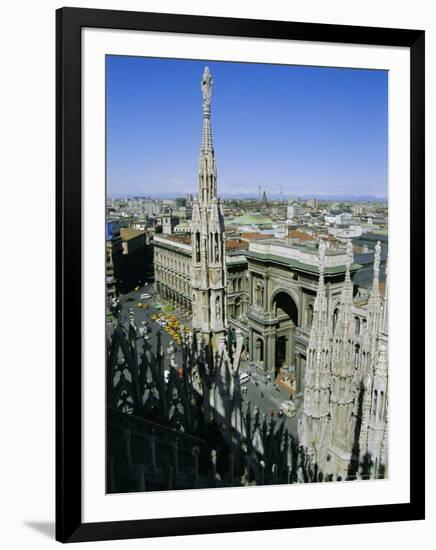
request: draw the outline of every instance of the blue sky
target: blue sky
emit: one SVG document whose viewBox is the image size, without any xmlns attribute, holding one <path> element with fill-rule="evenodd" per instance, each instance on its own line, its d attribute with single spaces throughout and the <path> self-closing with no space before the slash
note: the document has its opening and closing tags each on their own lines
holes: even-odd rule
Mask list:
<svg viewBox="0 0 436 550">
<path fill-rule="evenodd" d="M 271 196 L 283 192 L 283 196 L 334 195 L 387 197 L 388 72 L 382 71 L 206 61 L 179 60 L 120 56 L 107 56 L 107 196 L 143 195 L 150 196 L 178 196 L 197 192 L 198 162 L 202 122 L 202 99 L 200 84 L 204 66 L 209 65 L 214 81 L 212 100 L 212 127 L 218 174 L 219 196 L 257 196 L 259 184 Z"/>
</svg>

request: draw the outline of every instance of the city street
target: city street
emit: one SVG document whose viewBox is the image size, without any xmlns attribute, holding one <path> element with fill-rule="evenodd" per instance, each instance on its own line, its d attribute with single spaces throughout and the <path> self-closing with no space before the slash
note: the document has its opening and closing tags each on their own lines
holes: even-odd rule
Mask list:
<svg viewBox="0 0 436 550">
<path fill-rule="evenodd" d="M 266 376 L 256 371 L 255 365 L 247 361 L 242 361 L 240 367 L 240 374 L 247 373 L 250 379 L 241 385 L 243 402 L 243 410 L 246 411 L 249 401 L 252 414 L 257 406 L 262 414 L 266 414 L 268 421 L 273 416 L 277 428 L 284 422 L 286 427 L 292 435 L 297 435 L 297 417 L 290 418 L 285 415 L 278 417 L 281 404 L 289 400 L 289 392 L 275 385 L 273 380 L 269 380 Z M 121 316 L 128 321 L 130 309 L 133 311 L 136 326 L 140 329 L 142 321 L 146 321 L 148 325 L 151 349 L 155 352 L 157 345 L 157 333 L 161 331 L 161 340 L 164 353 L 164 359 L 165 369 L 170 369 L 170 355 L 167 351 L 172 341 L 175 352 L 175 361 L 178 366 L 182 365 L 181 347 L 175 343 L 170 335 L 151 318 L 155 314 L 165 314 L 163 303 L 161 309 L 155 308 L 156 304 L 161 303 L 155 293 L 153 284 L 149 283 L 138 290 L 133 291 L 121 297 L 120 303 L 121 307 Z M 190 323 L 175 309 L 169 313 L 180 320 L 181 324 L 190 327 Z M 144 309 L 137 306 L 138 303 L 147 304 L 148 308 Z M 144 294 L 149 294 L 151 298 L 140 298 Z M 109 323 L 108 330 L 112 330 Z"/>
<path fill-rule="evenodd" d="M 249 381 L 241 385 L 241 388 L 247 388 L 247 393 L 243 394 L 244 403 L 243 409 L 245 412 L 249 401 L 250 403 L 252 414 L 255 407 L 259 407 L 261 414 L 266 413 L 268 421 L 272 415 L 276 422 L 277 429 L 283 420 L 288 431 L 294 435 L 297 435 L 297 417 L 290 418 L 285 415 L 278 417 L 281 403 L 289 401 L 289 394 L 286 390 L 274 385 L 274 380 L 268 380 L 265 375 L 257 373 L 254 365 L 247 362 L 242 362 L 240 369 L 240 374 L 246 372 L 250 377 Z"/>
<path fill-rule="evenodd" d="M 122 318 L 128 321 L 130 310 L 133 310 L 136 328 L 140 328 L 144 320 L 147 322 L 150 347 L 154 353 L 157 348 L 157 337 L 159 330 L 161 334 L 161 341 L 163 349 L 165 369 L 170 369 L 170 355 L 167 351 L 172 341 L 175 352 L 175 361 L 178 366 L 182 366 L 182 359 L 181 348 L 164 329 L 159 326 L 151 317 L 155 314 L 167 314 L 164 310 L 163 303 L 161 310 L 154 306 L 161 303 L 155 293 L 153 284 L 149 283 L 137 291 L 133 291 L 121 297 L 120 301 Z M 168 313 L 180 320 L 181 324 L 190 327 L 189 323 L 182 317 L 176 309 Z M 137 306 L 138 303 L 147 304 L 147 310 Z M 149 294 L 151 298 L 140 298 L 144 294 Z M 109 332 L 111 329 L 109 324 Z"/>
</svg>

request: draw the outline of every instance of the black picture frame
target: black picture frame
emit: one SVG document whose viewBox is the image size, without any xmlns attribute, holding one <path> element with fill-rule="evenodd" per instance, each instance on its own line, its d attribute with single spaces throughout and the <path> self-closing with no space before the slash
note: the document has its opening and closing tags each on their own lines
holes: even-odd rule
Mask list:
<svg viewBox="0 0 436 550">
<path fill-rule="evenodd" d="M 56 540 L 69 542 L 243 531 L 301 527 L 424 519 L 424 460 L 424 347 L 423 343 L 424 303 L 424 286 L 422 265 L 424 256 L 424 189 L 425 83 L 424 79 L 425 33 L 421 30 L 365 27 L 151 13 L 70 8 L 61 8 L 56 12 L 56 108 L 57 252 L 56 296 L 57 300 L 56 327 L 57 350 L 56 411 Z M 84 27 L 278 39 L 407 47 L 410 51 L 411 70 L 410 79 L 410 137 L 411 245 L 410 286 L 411 308 L 410 407 L 410 503 L 395 504 L 207 516 L 82 523 L 82 506 L 81 375 L 82 255 L 81 122 L 81 31 Z M 68 313 L 65 305 L 68 300 Z"/>
</svg>

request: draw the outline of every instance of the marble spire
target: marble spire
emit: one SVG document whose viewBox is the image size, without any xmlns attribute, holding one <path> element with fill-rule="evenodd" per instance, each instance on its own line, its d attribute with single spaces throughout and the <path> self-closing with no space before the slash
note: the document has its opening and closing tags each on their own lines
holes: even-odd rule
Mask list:
<svg viewBox="0 0 436 550">
<path fill-rule="evenodd" d="M 383 304 L 382 323 L 381 329 L 384 334 L 388 334 L 389 330 L 388 325 L 389 321 L 388 298 L 388 288 L 389 284 L 388 273 L 388 261 L 387 259 L 385 270 L 385 291 L 383 300 Z"/>
<path fill-rule="evenodd" d="M 346 267 L 344 283 L 342 289 L 338 317 L 335 328 L 335 338 L 340 337 L 346 340 L 349 334 L 352 329 L 353 319 L 352 309 L 353 303 L 353 285 L 351 279 L 351 266 L 353 261 L 352 242 L 348 239 L 346 253 Z"/>
<path fill-rule="evenodd" d="M 331 342 L 331 326 L 328 314 L 328 302 L 325 287 L 324 277 L 326 258 L 326 243 L 322 240 L 319 245 L 319 278 L 317 292 L 314 304 L 313 319 L 307 352 L 307 360 L 305 374 L 304 396 L 303 409 L 299 425 L 299 436 L 301 444 L 316 463 L 321 464 L 326 458 L 320 455 L 328 449 L 330 411 Z"/>
<path fill-rule="evenodd" d="M 356 419 L 354 414 L 356 393 L 356 378 L 355 355 L 354 326 L 352 307 L 353 307 L 353 285 L 351 279 L 351 267 L 353 259 L 352 244 L 349 239 L 347 247 L 345 279 L 342 289 L 338 316 L 334 333 L 332 350 L 331 403 L 331 463 L 330 467 L 332 472 L 343 477 L 347 475 L 348 467 L 351 461 L 355 432 L 355 423 Z"/>
<path fill-rule="evenodd" d="M 204 341 L 212 358 L 218 351 L 220 342 L 227 329 L 226 265 L 225 248 L 224 218 L 222 206 L 217 194 L 217 175 L 216 162 L 212 139 L 211 116 L 211 104 L 213 80 L 209 67 L 205 67 L 201 82 L 203 117 L 202 139 L 200 148 L 199 165 L 199 177 L 198 198 L 194 201 L 191 225 L 192 259 L 192 308 L 193 312 L 192 325 L 198 334 L 198 342 Z"/>
<path fill-rule="evenodd" d="M 381 258 L 381 245 L 379 240 L 375 247 L 373 273 L 373 279 L 370 297 L 368 303 L 368 331 L 371 339 L 377 336 L 380 327 L 381 315 L 381 299 L 379 285 L 380 264 Z"/>
</svg>

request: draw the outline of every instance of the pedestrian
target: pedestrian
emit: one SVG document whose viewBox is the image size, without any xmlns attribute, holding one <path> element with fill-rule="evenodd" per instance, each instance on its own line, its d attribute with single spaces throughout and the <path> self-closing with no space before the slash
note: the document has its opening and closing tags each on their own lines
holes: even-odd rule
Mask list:
<svg viewBox="0 0 436 550">
<path fill-rule="evenodd" d="M 261 390 L 260 395 L 260 397 L 263 398 L 264 396 L 263 392 Z"/>
</svg>

